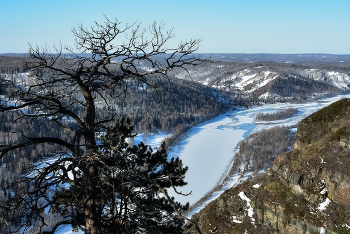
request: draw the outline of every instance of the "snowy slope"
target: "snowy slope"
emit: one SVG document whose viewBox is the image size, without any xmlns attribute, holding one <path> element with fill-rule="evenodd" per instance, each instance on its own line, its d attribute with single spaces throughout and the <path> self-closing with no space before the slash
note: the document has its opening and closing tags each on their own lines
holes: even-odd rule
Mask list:
<svg viewBox="0 0 350 234">
<path fill-rule="evenodd" d="M 255 96 L 262 100 L 270 98 L 289 99 L 293 97 L 293 92 L 298 94 L 297 90 L 292 92 L 278 93 L 272 89 L 278 82 L 280 86 L 288 87 L 289 86 L 299 86 L 303 93 L 308 93 L 318 98 L 330 93 L 338 93 L 344 90 L 348 90 L 350 86 L 350 68 L 340 67 L 336 64 L 305 66 L 286 63 L 272 63 L 266 62 L 248 63 L 217 62 L 193 67 L 188 67 L 191 77 L 188 76 L 187 72 L 179 70 L 172 74 L 179 79 L 192 79 L 203 84 L 232 92 L 236 95 Z M 299 81 L 303 81 L 301 85 Z"/>
<path fill-rule="evenodd" d="M 300 93 L 308 93 L 307 97 L 313 97 L 320 98 L 330 93 L 335 94 L 350 88 L 350 68 L 338 67 L 335 65 L 329 64 L 322 66 L 318 65 L 311 66 L 307 66 L 284 63 L 270 63 L 266 62 L 248 63 L 216 62 L 199 66 L 188 67 L 189 74 L 184 70 L 176 70 L 170 74 L 180 79 L 191 79 L 202 84 L 231 92 L 236 96 L 247 97 L 254 97 L 260 100 L 276 99 L 280 101 L 297 97 L 304 100 L 305 94 L 300 95 Z M 27 85 L 33 82 L 27 73 L 20 73 L 7 78 L 7 80 L 13 80 L 19 85 Z M 301 91 L 295 90 L 292 93 L 283 91 L 277 92 L 273 88 L 279 85 L 286 87 L 290 86 L 299 87 Z M 303 81 L 302 85 L 298 80 Z M 309 84 L 311 80 L 313 83 Z"/>
</svg>

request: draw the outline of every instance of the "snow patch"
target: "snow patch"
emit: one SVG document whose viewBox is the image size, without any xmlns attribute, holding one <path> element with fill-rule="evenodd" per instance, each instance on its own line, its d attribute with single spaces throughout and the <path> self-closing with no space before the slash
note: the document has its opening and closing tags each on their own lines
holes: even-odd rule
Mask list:
<svg viewBox="0 0 350 234">
<path fill-rule="evenodd" d="M 238 79 L 238 81 L 234 86 L 239 89 L 241 90 L 245 90 L 247 86 L 251 86 L 252 85 L 253 86 L 248 88 L 250 89 L 245 92 L 250 93 L 262 87 L 272 81 L 278 77 L 278 74 L 274 72 L 269 71 L 265 71 L 261 73 L 258 72 L 253 70 L 253 71 L 246 69 L 234 75 L 230 78 L 225 80 L 226 81 L 228 80 L 233 81 Z"/>
<path fill-rule="evenodd" d="M 260 184 L 262 183 L 253 185 L 253 188 L 258 188 L 262 185 Z"/>
<path fill-rule="evenodd" d="M 258 97 L 260 98 L 258 99 L 265 99 L 269 98 L 274 99 L 278 99 L 282 97 L 279 95 L 268 92 L 266 92 Z"/>
<path fill-rule="evenodd" d="M 328 206 L 331 201 L 328 197 L 323 203 L 321 203 L 317 209 L 321 211 L 325 210 L 327 206 Z"/>
<path fill-rule="evenodd" d="M 338 72 L 331 71 L 327 71 L 325 74 L 326 77 L 331 80 L 331 84 L 341 89 L 348 89 L 348 85 L 350 84 L 350 77 L 346 74 Z"/>
<path fill-rule="evenodd" d="M 324 194 L 328 191 L 325 187 L 324 189 L 319 193 L 323 195 Z"/>
<path fill-rule="evenodd" d="M 236 223 L 242 223 L 242 221 L 237 220 L 236 216 L 232 216 L 233 221 L 232 219 L 232 221 Z"/>
<path fill-rule="evenodd" d="M 55 234 L 81 234 L 85 233 L 83 231 L 73 232 L 72 229 L 71 225 L 63 225 L 59 227 L 55 232 Z"/>
<path fill-rule="evenodd" d="M 159 132 L 157 133 L 152 133 L 147 135 L 143 134 L 138 134 L 134 139 L 134 144 L 137 145 L 142 141 L 143 143 L 148 145 L 152 147 L 152 149 L 156 149 L 160 147 L 161 144 L 165 139 L 166 138 L 171 136 L 171 134 L 164 132 Z"/>
<path fill-rule="evenodd" d="M 248 215 L 251 219 L 252 220 L 252 224 L 256 225 L 255 224 L 255 219 L 253 217 L 254 212 L 252 207 L 250 203 L 250 200 L 243 191 L 238 194 L 243 201 L 244 199 L 247 203 L 248 210 L 246 211 L 248 211 Z"/>
</svg>

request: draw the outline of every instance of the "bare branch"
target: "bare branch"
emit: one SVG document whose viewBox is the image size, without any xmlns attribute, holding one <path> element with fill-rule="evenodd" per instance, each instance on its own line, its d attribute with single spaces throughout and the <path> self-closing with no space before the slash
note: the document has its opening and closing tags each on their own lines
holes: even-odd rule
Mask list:
<svg viewBox="0 0 350 234">
<path fill-rule="evenodd" d="M 8 152 L 16 149 L 21 148 L 35 144 L 48 143 L 54 143 L 62 146 L 69 149 L 70 150 L 74 153 L 75 153 L 75 151 L 74 147 L 70 144 L 58 138 L 42 137 L 38 137 L 40 138 L 28 138 L 29 141 L 28 141 L 11 146 L 4 145 L 0 145 L 0 158 L 1 158 Z"/>
</svg>

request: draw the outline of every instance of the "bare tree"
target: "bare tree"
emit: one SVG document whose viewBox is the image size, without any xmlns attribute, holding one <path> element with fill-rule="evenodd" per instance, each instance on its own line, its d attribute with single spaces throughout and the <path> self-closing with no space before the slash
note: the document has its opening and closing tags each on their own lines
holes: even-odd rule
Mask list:
<svg viewBox="0 0 350 234">
<path fill-rule="evenodd" d="M 11 94 L 0 106 L 0 112 L 13 111 L 21 112 L 21 118 L 27 119 L 29 124 L 34 121 L 48 121 L 60 127 L 62 132 L 69 132 L 70 139 L 59 138 L 50 136 L 43 136 L 34 132 L 29 135 L 22 135 L 22 141 L 14 144 L 0 145 L 0 158 L 10 151 L 37 144 L 43 144 L 50 143 L 58 146 L 57 156 L 55 162 L 44 164 L 37 164 L 32 166 L 32 172 L 20 179 L 14 189 L 15 193 L 1 203 L 0 208 L 3 223 L 16 220 L 8 230 L 16 226 L 19 231 L 39 223 L 42 231 L 46 224 L 43 215 L 53 205 L 60 201 L 61 197 L 51 195 L 55 192 L 64 190 L 65 186 L 79 186 L 81 192 L 76 198 L 82 199 L 83 218 L 85 222 L 84 228 L 86 233 L 101 233 L 101 204 L 98 204 L 99 194 L 98 180 L 101 166 L 100 152 L 96 137 L 115 121 L 113 112 L 116 107 L 111 104 L 110 100 L 117 98 L 124 93 L 116 93 L 117 88 L 123 87 L 124 92 L 128 87 L 128 81 L 136 80 L 157 89 L 149 81 L 154 74 L 162 75 L 170 81 L 168 72 L 174 69 L 184 69 L 188 65 L 197 65 L 205 61 L 192 55 L 198 48 L 200 40 L 192 40 L 179 43 L 177 48 L 167 48 L 166 43 L 174 37 L 172 30 L 164 31 L 163 24 L 154 24 L 146 29 L 141 28 L 140 24 L 127 25 L 123 27 L 117 20 L 112 21 L 106 18 L 106 22 L 102 24 L 96 23 L 88 29 L 81 25 L 72 30 L 75 37 L 75 49 L 61 46 L 53 47 L 53 52 L 47 47 L 40 48 L 30 46 L 29 52 L 30 58 L 26 61 L 25 66 L 30 73 L 30 78 L 24 85 L 8 80 L 1 80 L 11 90 Z M 76 222 L 79 217 L 74 216 L 74 206 L 66 208 L 72 218 L 56 224 L 55 229 L 58 225 Z M 182 185 L 171 180 L 166 183 L 158 183 L 159 191 L 164 191 L 166 187 L 172 187 Z M 96 114 L 97 108 L 104 108 L 105 114 L 103 118 L 98 118 Z M 84 178 L 83 182 L 77 178 Z"/>
</svg>

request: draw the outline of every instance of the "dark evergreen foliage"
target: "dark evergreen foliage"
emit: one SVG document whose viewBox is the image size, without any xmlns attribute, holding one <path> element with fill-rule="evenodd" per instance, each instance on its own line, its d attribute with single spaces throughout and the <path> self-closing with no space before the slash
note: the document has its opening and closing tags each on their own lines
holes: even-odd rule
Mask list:
<svg viewBox="0 0 350 234">
<path fill-rule="evenodd" d="M 284 119 L 289 118 L 298 113 L 298 109 L 296 108 L 290 108 L 283 110 L 274 112 L 272 113 L 258 113 L 255 118 L 256 121 L 271 121 Z"/>
<path fill-rule="evenodd" d="M 129 146 L 126 139 L 134 136 L 132 133 L 133 128 L 128 120 L 122 119 L 112 128 L 108 128 L 106 135 L 102 139 L 102 144 L 98 153 L 94 158 L 94 162 L 99 168 L 99 174 L 95 181 L 98 186 L 96 193 L 97 197 L 97 206 L 100 214 L 103 233 L 181 233 L 182 227 L 184 221 L 177 216 L 172 206 L 174 204 L 180 213 L 188 208 L 188 204 L 182 205 L 172 199 L 173 203 L 169 202 L 159 188 L 171 188 L 185 185 L 184 178 L 187 168 L 182 166 L 181 160 L 172 158 L 168 161 L 167 154 L 164 144 L 155 152 L 148 146 L 141 142 L 139 145 Z M 57 197 L 57 201 L 53 207 L 55 212 L 59 212 L 64 216 L 73 217 L 73 225 L 80 226 L 85 225 L 83 204 L 84 200 L 78 195 L 84 193 L 80 186 L 84 186 L 85 175 L 76 170 L 75 185 L 61 191 L 55 194 L 53 200 Z M 78 163 L 85 163 L 82 160 Z M 74 206 L 74 211 L 70 208 Z"/>
<path fill-rule="evenodd" d="M 25 58 L 26 57 L 7 56 L 2 56 L 4 55 L 0 56 L 0 74 L 5 74 L 5 73 L 9 75 L 12 74 L 25 72 L 27 71 L 23 66 L 23 62 Z"/>
</svg>

